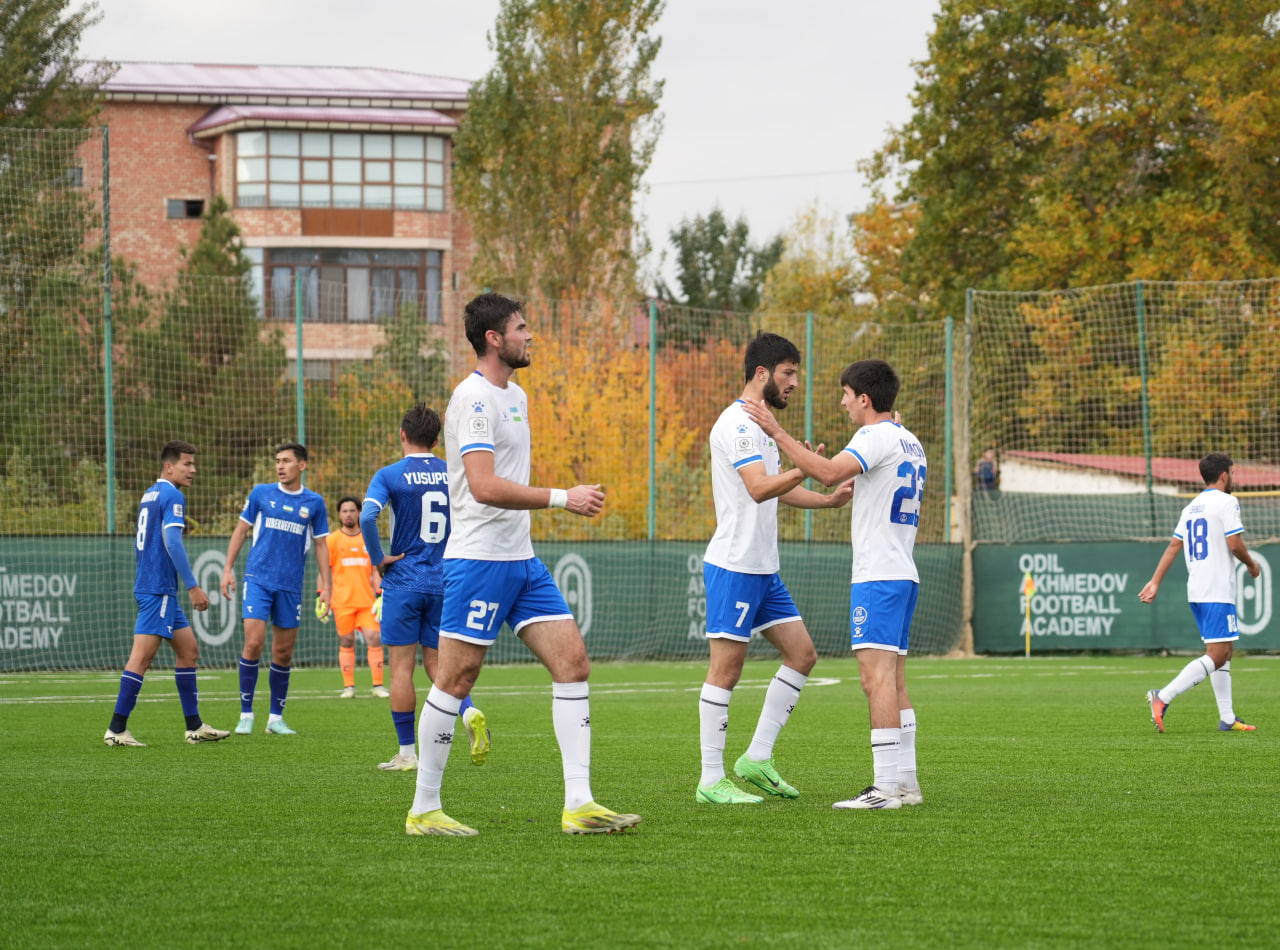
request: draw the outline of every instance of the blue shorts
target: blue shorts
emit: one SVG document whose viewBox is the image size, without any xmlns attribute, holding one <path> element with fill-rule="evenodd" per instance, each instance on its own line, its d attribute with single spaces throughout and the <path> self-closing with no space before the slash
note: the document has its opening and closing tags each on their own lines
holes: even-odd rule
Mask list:
<svg viewBox="0 0 1280 950">
<path fill-rule="evenodd" d="M 191 626 L 182 610 L 177 594 L 162 594 L 134 593 L 138 608 L 138 614 L 135 626 L 135 635 L 153 635 L 172 640 L 173 632 Z"/>
<path fill-rule="evenodd" d="M 484 646 L 494 643 L 504 622 L 518 635 L 523 627 L 532 623 L 574 618 L 572 613 L 548 570 L 540 559 L 535 557 L 526 560 L 508 561 L 489 561 L 465 559 L 446 559 L 443 563 L 445 583 L 444 604 L 439 635 Z"/>
<path fill-rule="evenodd" d="M 242 619 L 268 620 L 276 627 L 283 629 L 296 629 L 300 627 L 301 619 L 301 593 L 292 591 L 272 590 L 246 579 L 244 585 Z"/>
<path fill-rule="evenodd" d="M 438 649 L 440 625 L 444 595 L 384 588 L 381 627 L 382 644 L 386 646 L 422 646 Z"/>
<path fill-rule="evenodd" d="M 897 652 L 900 656 L 908 653 L 910 627 L 917 602 L 919 583 L 909 580 L 855 582 L 851 586 L 850 619 L 852 649 L 872 648 Z"/>
<path fill-rule="evenodd" d="M 1236 608 L 1234 604 L 1220 603 L 1199 603 L 1193 602 L 1189 605 L 1197 623 L 1203 642 L 1208 643 L 1237 641 L 1239 637 Z"/>
<path fill-rule="evenodd" d="M 706 595 L 706 637 L 711 638 L 726 638 L 746 642 L 754 634 L 779 624 L 801 619 L 793 600 L 778 574 L 748 574 L 728 570 L 704 562 L 703 570 Z"/>
</svg>

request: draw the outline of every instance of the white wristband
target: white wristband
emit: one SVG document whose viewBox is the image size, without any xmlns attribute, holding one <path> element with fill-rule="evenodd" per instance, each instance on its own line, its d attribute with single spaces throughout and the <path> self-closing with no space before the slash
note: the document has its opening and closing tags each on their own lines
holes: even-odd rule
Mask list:
<svg viewBox="0 0 1280 950">
<path fill-rule="evenodd" d="M 568 490 L 552 488 L 550 491 L 550 496 L 549 507 L 563 509 L 567 507 L 568 499 Z"/>
</svg>

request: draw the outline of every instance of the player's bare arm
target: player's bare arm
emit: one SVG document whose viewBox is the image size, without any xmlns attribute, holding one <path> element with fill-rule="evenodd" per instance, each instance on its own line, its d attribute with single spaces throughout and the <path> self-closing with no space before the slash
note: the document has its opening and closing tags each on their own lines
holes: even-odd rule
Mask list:
<svg viewBox="0 0 1280 950">
<path fill-rule="evenodd" d="M 753 501 L 761 503 L 774 498 L 785 498 L 802 482 L 805 476 L 798 468 L 772 475 L 766 474 L 764 462 L 759 461 L 740 467 L 737 471 Z"/>
<path fill-rule="evenodd" d="M 1240 534 L 1235 534 L 1227 538 L 1228 549 L 1247 569 L 1252 578 L 1258 578 L 1260 571 L 1260 567 L 1252 558 L 1246 547 Z"/>
<path fill-rule="evenodd" d="M 332 596 L 332 574 L 328 550 L 327 537 L 315 538 L 315 555 L 317 559 L 320 590 L 318 595 L 319 599 L 324 605 L 324 615 L 327 616 L 331 606 Z"/>
<path fill-rule="evenodd" d="M 796 508 L 806 509 L 841 508 L 852 499 L 854 491 L 854 481 L 851 479 L 842 483 L 832 493 L 823 493 L 802 487 L 798 487 L 780 497 L 780 501 Z M 822 452 L 822 446 L 819 446 L 818 452 Z"/>
<path fill-rule="evenodd" d="M 232 600 L 236 584 L 234 566 L 236 560 L 251 527 L 248 522 L 240 519 L 234 529 L 228 545 L 224 569 L 221 580 L 220 589 L 225 599 Z"/>
<path fill-rule="evenodd" d="M 793 437 L 783 429 L 763 402 L 749 399 L 743 399 L 745 411 L 764 432 L 775 440 L 781 450 L 805 475 L 816 478 L 829 488 L 862 473 L 861 465 L 853 455 L 841 451 L 833 459 L 828 459 Z M 826 448 L 820 444 L 819 449 Z"/>
<path fill-rule="evenodd" d="M 480 503 L 510 510 L 534 510 L 555 507 L 562 507 L 573 513 L 589 517 L 599 514 L 603 507 L 605 495 L 600 485 L 579 485 L 567 490 L 522 485 L 495 474 L 493 453 L 485 451 L 472 451 L 463 456 L 468 486 L 473 497 Z M 556 492 L 564 492 L 563 496 L 558 496 Z"/>
<path fill-rule="evenodd" d="M 1173 538 L 1164 552 L 1152 577 L 1142 589 L 1139 594 L 1139 599 L 1144 603 L 1152 603 L 1156 597 L 1159 587 L 1167 572 L 1175 561 L 1181 554 L 1183 545 L 1179 539 Z"/>
</svg>

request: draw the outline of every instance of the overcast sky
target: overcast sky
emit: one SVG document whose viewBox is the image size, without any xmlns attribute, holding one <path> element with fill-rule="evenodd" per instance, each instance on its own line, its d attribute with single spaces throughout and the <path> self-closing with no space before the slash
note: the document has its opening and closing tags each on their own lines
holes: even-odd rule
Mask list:
<svg viewBox="0 0 1280 950">
<path fill-rule="evenodd" d="M 669 0 L 658 30 L 664 41 L 653 72 L 667 83 L 662 101 L 663 131 L 647 177 L 650 190 L 637 201 L 656 254 L 669 246 L 668 233 L 682 221 L 719 205 L 730 217 L 745 216 L 757 241 L 788 229 L 800 211 L 816 202 L 825 213 L 846 215 L 866 205 L 868 185 L 855 166 L 884 142 L 886 129 L 909 118 L 914 62 L 924 58 L 939 0 Z M 87 58 L 140 61 L 376 66 L 475 80 L 488 70 L 494 58 L 487 41 L 498 7 L 497 0 L 224 0 L 211 4 L 177 0 L 99 0 L 100 22 L 86 33 L 80 52 Z"/>
</svg>

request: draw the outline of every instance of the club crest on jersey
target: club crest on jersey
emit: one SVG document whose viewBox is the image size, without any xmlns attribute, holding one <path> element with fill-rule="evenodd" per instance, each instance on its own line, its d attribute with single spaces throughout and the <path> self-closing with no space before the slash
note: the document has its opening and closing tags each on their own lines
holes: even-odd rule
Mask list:
<svg viewBox="0 0 1280 950">
<path fill-rule="evenodd" d="M 302 506 L 299 511 L 299 514 L 302 519 L 307 519 L 310 514 L 309 508 L 305 506 Z"/>
<path fill-rule="evenodd" d="M 468 431 L 472 437 L 487 438 L 489 435 L 489 421 L 487 417 L 481 416 L 478 416 L 468 419 Z"/>
</svg>

